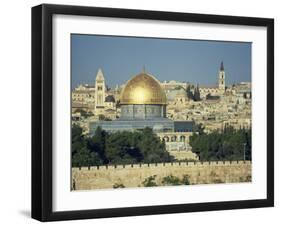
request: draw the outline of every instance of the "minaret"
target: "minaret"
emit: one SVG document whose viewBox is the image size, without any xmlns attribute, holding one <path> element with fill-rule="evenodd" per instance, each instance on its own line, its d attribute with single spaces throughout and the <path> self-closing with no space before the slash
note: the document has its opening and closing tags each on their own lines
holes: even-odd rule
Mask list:
<svg viewBox="0 0 281 226">
<path fill-rule="evenodd" d="M 225 74 L 223 62 L 222 60 L 219 72 L 218 85 L 219 90 L 223 91 L 221 92 L 224 93 L 225 91 Z"/>
<path fill-rule="evenodd" d="M 103 73 L 101 69 L 99 69 L 96 76 L 95 87 L 95 108 L 96 110 L 100 108 L 104 108 L 105 96 L 105 81 Z"/>
</svg>

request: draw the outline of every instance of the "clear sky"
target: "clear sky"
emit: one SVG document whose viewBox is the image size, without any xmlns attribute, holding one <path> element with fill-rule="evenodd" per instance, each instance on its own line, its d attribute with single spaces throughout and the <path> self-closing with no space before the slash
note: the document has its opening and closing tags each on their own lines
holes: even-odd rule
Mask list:
<svg viewBox="0 0 281 226">
<path fill-rule="evenodd" d="M 251 81 L 251 43 L 189 40 L 149 38 L 142 38 L 111 36 L 83 35 L 79 35 L 73 34 L 71 39 L 72 63 L 72 88 L 84 83 L 94 84 L 97 71 L 100 67 L 102 69 L 106 80 L 106 84 L 110 87 L 114 87 L 118 84 L 123 84 L 134 75 L 138 74 L 144 66 L 147 72 L 154 75 L 159 81 L 170 80 L 174 80 L 190 82 L 194 84 L 212 85 L 216 84 L 221 60 L 223 61 L 226 74 L 226 84 L 228 85 L 239 82 L 246 81 Z"/>
</svg>

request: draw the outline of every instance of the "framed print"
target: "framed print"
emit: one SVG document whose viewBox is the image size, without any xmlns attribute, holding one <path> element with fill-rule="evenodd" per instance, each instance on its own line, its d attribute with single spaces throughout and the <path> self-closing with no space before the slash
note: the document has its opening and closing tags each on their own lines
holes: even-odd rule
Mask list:
<svg viewBox="0 0 281 226">
<path fill-rule="evenodd" d="M 263 207 L 274 206 L 274 19 L 152 11 L 43 4 L 32 8 L 32 217 L 41 221 L 47 221 L 173 213 Z"/>
</svg>

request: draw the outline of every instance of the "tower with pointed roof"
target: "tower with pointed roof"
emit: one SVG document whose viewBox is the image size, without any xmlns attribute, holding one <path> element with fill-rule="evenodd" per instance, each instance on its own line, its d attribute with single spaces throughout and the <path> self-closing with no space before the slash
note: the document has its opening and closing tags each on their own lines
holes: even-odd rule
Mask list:
<svg viewBox="0 0 281 226">
<path fill-rule="evenodd" d="M 223 61 L 222 60 L 220 67 L 218 79 L 218 86 L 219 90 L 223 93 L 225 92 L 225 74 Z"/>
<path fill-rule="evenodd" d="M 101 69 L 99 69 L 96 76 L 95 87 L 95 108 L 96 110 L 103 109 L 105 104 L 104 105 L 105 99 L 105 79 L 103 73 Z"/>
</svg>

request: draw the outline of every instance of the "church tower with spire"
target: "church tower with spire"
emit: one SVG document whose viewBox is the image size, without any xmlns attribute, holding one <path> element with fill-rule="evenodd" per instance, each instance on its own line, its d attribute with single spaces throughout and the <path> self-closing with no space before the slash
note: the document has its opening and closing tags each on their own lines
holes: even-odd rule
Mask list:
<svg viewBox="0 0 281 226">
<path fill-rule="evenodd" d="M 223 93 L 225 92 L 225 74 L 223 61 L 222 60 L 220 67 L 218 79 L 218 86 L 219 90 Z"/>
<path fill-rule="evenodd" d="M 95 110 L 99 110 L 104 108 L 105 96 L 105 81 L 103 73 L 101 69 L 99 69 L 96 76 L 95 87 Z"/>
</svg>

